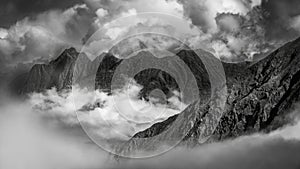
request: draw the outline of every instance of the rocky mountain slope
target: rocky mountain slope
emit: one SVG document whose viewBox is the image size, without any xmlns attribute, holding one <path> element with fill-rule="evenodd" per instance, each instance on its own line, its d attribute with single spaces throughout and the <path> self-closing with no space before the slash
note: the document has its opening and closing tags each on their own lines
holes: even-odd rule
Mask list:
<svg viewBox="0 0 300 169">
<path fill-rule="evenodd" d="M 34 92 L 42 92 L 48 89 L 55 88 L 59 91 L 71 89 L 72 85 L 76 84 L 84 87 L 88 87 L 94 89 L 95 79 L 95 75 L 97 70 L 99 66 L 100 60 L 98 56 L 95 60 L 91 60 L 83 54 L 78 53 L 75 48 L 69 48 L 62 52 L 57 58 L 53 60 L 48 63 L 42 64 L 37 64 L 32 67 L 29 72 L 23 74 L 14 79 L 11 83 L 11 88 L 14 93 L 23 95 Z"/>
<path fill-rule="evenodd" d="M 14 80 L 11 84 L 14 92 L 20 94 L 25 94 L 35 92 L 40 92 L 54 87 L 59 91 L 71 88 L 72 84 L 77 84 L 83 87 L 99 89 L 105 92 L 111 92 L 112 88 L 122 88 L 126 82 L 124 77 L 134 72 L 138 73 L 132 76 L 143 88 L 141 92 L 141 97 L 146 98 L 153 89 L 161 89 L 167 96 L 171 97 L 174 90 L 180 91 L 178 80 L 182 81 L 182 77 L 186 77 L 185 82 L 190 81 L 184 74 L 177 74 L 175 78 L 167 72 L 173 69 L 178 72 L 182 72 L 182 67 L 177 67 L 180 61 L 187 66 L 186 68 L 190 69 L 195 81 L 196 86 L 187 86 L 186 89 L 199 88 L 199 95 L 206 96 L 210 96 L 210 85 L 207 73 L 201 61 L 193 52 L 181 51 L 177 54 L 181 59 L 176 60 L 169 58 L 176 58 L 172 56 L 164 59 L 164 62 L 157 62 L 152 54 L 148 52 L 140 52 L 130 60 L 117 58 L 110 54 L 104 53 L 91 62 L 84 54 L 79 54 L 74 48 L 67 49 L 55 59 L 45 64 L 37 64 L 33 66 L 29 72 L 25 73 Z M 138 70 L 143 67 L 151 67 L 144 70 Z M 209 55 L 209 53 L 203 51 L 203 55 Z M 165 71 L 159 69 L 167 67 Z M 169 66 L 164 64 L 169 62 Z M 174 60 L 172 64 L 170 60 Z M 115 77 L 114 75 L 119 75 Z"/>
<path fill-rule="evenodd" d="M 226 83 L 228 91 L 224 113 L 214 132 L 211 131 L 211 127 L 214 120 L 209 120 L 215 118 L 210 114 L 215 110 L 211 108 L 211 102 L 203 104 L 198 101 L 192 104 L 181 113 L 168 119 L 163 122 L 155 124 L 144 131 L 138 133 L 130 140 L 117 148 L 117 152 L 122 155 L 134 154 L 135 151 L 152 151 L 168 144 L 175 144 L 169 140 L 182 140 L 181 145 L 195 146 L 205 142 L 218 141 L 255 132 L 273 130 L 287 123 L 285 117 L 292 105 L 300 99 L 300 38 L 292 42 L 288 43 L 268 56 L 256 63 L 247 62 L 234 64 L 227 63 L 223 63 L 226 75 Z"/>
<path fill-rule="evenodd" d="M 138 133 L 130 140 L 124 144 L 118 146 L 117 151 L 123 154 L 127 154 L 136 150 L 153 150 L 164 144 L 166 140 L 183 140 L 181 144 L 193 146 L 206 142 L 213 141 L 218 141 L 233 137 L 255 132 L 272 130 L 285 124 L 285 115 L 294 103 L 299 100 L 300 88 L 300 38 L 287 44 L 275 51 L 267 57 L 256 63 L 247 62 L 235 64 L 223 63 L 226 75 L 227 95 L 219 94 L 217 89 L 214 93 L 214 88 L 210 82 L 209 78 L 217 83 L 221 75 L 216 75 L 206 71 L 205 67 L 201 60 L 194 52 L 183 50 L 178 53 L 179 60 L 175 60 L 175 64 L 163 64 L 169 61 L 158 63 L 153 60 L 153 56 L 146 52 L 139 53 L 135 60 L 125 60 L 119 59 L 109 54 L 103 54 L 103 59 L 101 64 L 99 59 L 92 61 L 86 60 L 84 56 L 80 57 L 74 48 L 67 49 L 56 59 L 46 64 L 41 64 L 33 66 L 31 70 L 27 73 L 14 80 L 12 84 L 14 91 L 19 94 L 24 94 L 32 92 L 38 92 L 55 87 L 59 90 L 67 89 L 71 87 L 73 81 L 85 82 L 89 84 L 95 84 L 92 88 L 100 89 L 111 93 L 111 88 L 123 86 L 124 82 L 120 76 L 113 77 L 114 74 L 126 74 L 130 75 L 133 72 L 140 72 L 134 76 L 134 78 L 138 83 L 144 86 L 144 90 L 141 91 L 141 97 L 147 98 L 150 91 L 157 88 L 160 89 L 168 96 L 172 90 L 180 90 L 182 84 L 178 83 L 177 79 L 185 76 L 169 74 L 167 70 L 171 69 L 178 63 L 182 62 L 186 65 L 195 78 L 196 86 L 187 86 L 187 96 L 192 96 L 192 98 L 185 98 L 187 102 L 194 100 L 193 93 L 198 93 L 201 99 L 194 102 L 181 113 L 153 126 L 146 130 Z M 214 106 L 216 98 L 208 97 L 212 94 L 214 96 L 226 97 L 226 104 L 224 110 Z M 213 64 L 215 58 L 210 54 L 201 50 L 199 56 L 212 63 L 206 65 L 211 67 L 218 66 Z M 216 125 L 212 112 L 216 110 L 223 113 L 221 120 Z M 151 68 L 140 71 L 136 68 L 150 65 Z M 83 59 L 79 64 L 75 64 L 77 59 Z M 160 68 L 165 66 L 166 70 L 160 70 Z M 115 79 L 117 83 L 112 83 Z M 196 87 L 198 92 L 194 92 Z M 96 79 L 94 72 L 96 72 Z"/>
<path fill-rule="evenodd" d="M 149 52 L 142 51 L 135 56 L 129 59 L 120 59 L 110 55 L 105 56 L 100 64 L 96 75 L 95 88 L 103 90 L 107 92 L 111 92 L 111 90 L 123 87 L 127 82 L 125 77 L 131 77 L 139 84 L 143 86 L 143 88 L 140 95 L 147 100 L 150 92 L 155 89 L 163 91 L 167 98 L 173 96 L 172 92 L 176 90 L 176 91 L 184 93 L 189 96 L 195 95 L 197 93 L 199 95 L 183 99 L 188 103 L 195 100 L 199 96 L 201 96 L 203 100 L 207 99 L 211 91 L 211 85 L 209 81 L 209 76 L 201 60 L 193 51 L 183 50 L 177 53 L 177 57 L 169 56 L 171 57 L 165 57 L 159 60 Z M 202 56 L 214 57 L 209 53 L 204 51 L 200 51 Z M 181 92 L 180 89 L 186 90 Z M 186 76 L 187 72 L 191 74 L 187 75 Z M 195 90 L 200 90 L 196 92 Z"/>
<path fill-rule="evenodd" d="M 72 86 L 72 80 L 74 67 L 76 60 L 78 56 L 78 52 L 73 48 L 71 48 L 66 50 L 58 57 L 47 64 L 37 64 L 33 66 L 29 72 L 22 75 L 17 78 L 11 83 L 13 91 L 18 94 L 24 94 L 34 92 L 41 92 L 47 89 L 54 87 L 58 90 L 67 89 Z"/>
</svg>

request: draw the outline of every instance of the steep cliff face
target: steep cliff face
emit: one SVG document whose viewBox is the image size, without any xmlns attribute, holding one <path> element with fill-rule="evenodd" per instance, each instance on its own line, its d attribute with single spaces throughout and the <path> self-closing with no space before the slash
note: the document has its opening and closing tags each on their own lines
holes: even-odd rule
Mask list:
<svg viewBox="0 0 300 169">
<path fill-rule="evenodd" d="M 210 95 L 211 89 L 211 85 L 209 81 L 209 76 L 201 60 L 197 54 L 190 50 L 183 50 L 176 54 L 179 57 L 172 56 L 163 58 L 158 61 L 150 52 L 146 52 L 144 51 L 129 59 L 123 59 L 117 58 L 109 54 L 103 57 L 103 59 L 99 66 L 96 77 L 95 84 L 95 88 L 108 92 L 110 92 L 114 89 L 120 88 L 124 86 L 126 82 L 125 77 L 131 77 L 139 84 L 143 86 L 143 88 L 140 95 L 147 100 L 150 92 L 155 89 L 159 89 L 164 92 L 167 98 L 172 96 L 172 91 L 183 92 L 179 90 L 184 86 L 185 89 L 191 91 L 183 91 L 186 92 L 190 92 L 189 96 L 196 93 L 202 97 L 203 101 Z M 210 53 L 203 51 L 201 51 L 202 56 L 212 57 Z M 187 71 L 186 70 L 196 79 L 189 79 L 190 76 L 186 75 Z M 186 83 L 181 86 L 179 82 Z M 196 86 L 191 86 L 194 81 Z M 193 100 L 193 97 L 186 100 Z M 193 91 L 198 90 L 197 92 L 192 93 Z"/>
<path fill-rule="evenodd" d="M 271 130 L 281 126 L 284 124 L 284 114 L 288 113 L 288 111 L 292 104 L 299 100 L 300 93 L 300 38 L 287 44 L 275 51 L 267 57 L 254 64 L 248 63 L 247 67 L 236 65 L 224 64 L 228 77 L 229 94 L 226 107 L 226 112 L 213 136 L 213 140 L 221 140 L 230 137 L 234 137 L 249 133 L 265 130 Z"/>
<path fill-rule="evenodd" d="M 153 126 L 146 130 L 138 133 L 130 140 L 126 143 L 117 147 L 118 151 L 124 154 L 137 150 L 152 150 L 157 148 L 164 143 L 165 140 L 184 140 L 180 143 L 192 146 L 203 142 L 202 138 L 212 135 L 207 142 L 223 140 L 231 137 L 235 137 L 254 132 L 274 129 L 285 124 L 284 116 L 292 105 L 294 103 L 300 99 L 300 38 L 287 44 L 275 51 L 267 57 L 256 63 L 247 62 L 235 64 L 223 63 L 226 75 L 226 82 L 228 93 L 226 96 L 226 103 L 223 115 L 218 124 L 213 124 L 214 122 L 211 112 L 219 108 L 214 107 L 213 101 L 210 97 L 212 85 L 210 84 L 209 79 L 217 81 L 218 77 L 206 71 L 205 66 L 210 66 L 213 70 L 214 62 L 204 65 L 201 58 L 208 58 L 214 60 L 212 55 L 202 50 L 200 58 L 193 52 L 183 50 L 178 53 L 179 59 L 185 63 L 195 78 L 201 100 L 195 101 L 181 113 Z M 100 64 L 98 58 L 94 61 L 87 60 L 85 56 L 82 61 L 76 62 L 78 58 L 78 54 L 74 48 L 66 49 L 57 59 L 45 64 L 34 65 L 30 71 L 16 79 L 13 83 L 17 93 L 22 94 L 33 92 L 38 92 L 55 87 L 59 90 L 71 88 L 72 80 L 91 83 L 96 85 L 91 87 L 111 92 L 111 87 L 119 87 L 111 85 L 114 79 L 114 75 L 123 72 L 130 74 L 132 72 L 140 72 L 133 77 L 138 83 L 144 86 L 141 96 L 145 98 L 149 95 L 149 91 L 157 88 L 163 90 L 167 96 L 170 90 L 179 90 L 179 84 L 175 83 L 176 79 L 165 71 L 158 69 L 161 67 L 169 67 L 164 62 L 158 63 L 151 60 L 151 55 L 147 52 L 139 53 L 139 57 L 132 61 L 119 59 L 109 54 L 103 54 L 103 59 Z M 143 70 L 135 69 L 143 66 L 142 64 L 150 65 L 151 68 Z M 212 126 L 217 125 L 216 131 Z M 116 77 L 115 80 L 120 80 L 120 77 Z M 124 85 L 121 82 L 116 84 Z"/>
<path fill-rule="evenodd" d="M 198 101 L 192 104 L 180 114 L 170 118 L 163 122 L 154 125 L 144 131 L 138 133 L 130 140 L 126 143 L 118 147 L 117 150 L 120 154 L 127 155 L 137 150 L 147 151 L 151 151 L 156 149 L 164 144 L 168 144 L 168 140 L 174 140 L 182 139 L 181 144 L 190 146 L 194 146 L 203 143 L 203 138 L 207 138 L 208 134 L 213 134 L 204 142 L 218 141 L 259 131 L 266 131 L 275 129 L 285 124 L 285 115 L 294 103 L 300 99 L 300 38 L 287 44 L 275 51 L 267 57 L 256 63 L 251 63 L 247 62 L 235 64 L 223 63 L 226 75 L 228 93 L 226 97 L 226 103 L 224 113 L 216 128 L 213 133 L 209 131 L 212 124 L 210 119 L 215 118 L 210 114 L 214 110 L 211 106 L 212 99 L 208 104 L 203 104 Z"/>
<path fill-rule="evenodd" d="M 34 65 L 28 73 L 24 74 L 18 78 L 12 83 L 14 91 L 19 94 L 24 94 L 34 92 L 41 92 L 47 89 L 54 87 L 58 90 L 69 89 L 72 85 L 72 80 L 74 67 L 78 54 L 78 52 L 73 48 L 71 48 L 66 50 L 58 57 L 54 60 L 46 64 L 38 64 Z"/>
</svg>

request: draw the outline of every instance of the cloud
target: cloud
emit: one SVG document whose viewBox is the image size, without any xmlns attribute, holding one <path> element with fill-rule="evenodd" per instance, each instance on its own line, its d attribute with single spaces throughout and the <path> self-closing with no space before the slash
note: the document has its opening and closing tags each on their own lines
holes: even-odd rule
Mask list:
<svg viewBox="0 0 300 169">
<path fill-rule="evenodd" d="M 141 168 L 148 168 L 157 169 L 166 168 L 179 169 L 187 167 L 193 169 L 203 168 L 210 169 L 222 168 L 223 169 L 250 169 L 254 168 L 261 169 L 266 169 L 270 168 L 279 169 L 285 168 L 290 169 L 297 169 L 300 164 L 298 160 L 299 158 L 300 142 L 295 140 L 289 140 L 289 141 L 279 138 L 265 138 L 249 137 L 247 138 L 242 138 L 227 142 L 219 143 L 215 143 L 192 149 L 176 149 L 163 156 L 152 158 L 154 159 L 143 160 L 130 162 L 126 165 L 121 165 L 123 166 L 118 168 L 126 168 L 130 169 Z"/>
<path fill-rule="evenodd" d="M 8 35 L 8 31 L 6 29 L 0 28 L 0 39 L 3 39 L 7 37 Z"/>
<path fill-rule="evenodd" d="M 91 132 L 105 139 L 128 139 L 138 132 L 147 128 L 156 123 L 164 120 L 171 116 L 180 113 L 187 105 L 181 103 L 176 95 L 168 99 L 169 103 L 168 105 L 158 102 L 157 98 L 152 98 L 150 102 L 139 99 L 139 93 L 143 86 L 141 86 L 132 81 L 121 90 L 116 90 L 112 96 L 99 91 L 89 91 L 85 89 L 80 89 L 74 86 L 72 93 L 59 93 L 54 89 L 47 91 L 46 94 L 38 93 L 34 93 L 29 100 L 31 106 L 46 117 L 52 118 L 62 122 L 67 126 L 79 126 L 79 121 L 84 124 L 85 124 L 94 131 Z"/>
<path fill-rule="evenodd" d="M 229 0 L 215 0 L 217 1 L 199 0 L 201 1 L 193 0 L 189 1 L 185 0 L 179 0 L 184 6 L 184 12 L 187 17 L 190 18 L 193 24 L 200 27 L 200 29 L 204 31 L 205 32 L 216 32 L 217 30 L 217 25 L 215 19 L 216 18 L 218 14 L 224 13 L 228 13 L 241 15 L 245 15 L 250 11 L 251 11 L 253 7 L 259 5 L 259 1 L 257 1 L 253 4 L 251 1 Z"/>
<path fill-rule="evenodd" d="M 79 48 L 82 44 L 82 38 L 87 32 L 92 21 L 91 14 L 85 5 L 77 5 L 63 11 L 59 10 L 45 12 L 38 15 L 33 18 L 28 17 L 20 21 L 19 21 L 8 29 L 1 29 L 0 50 L 0 55 L 3 55 L 4 60 L 7 67 L 11 67 L 15 66 L 19 63 L 29 63 L 41 61 L 47 61 L 52 58 L 57 56 L 61 51 L 64 48 L 71 46 Z"/>
<path fill-rule="evenodd" d="M 34 17 L 26 17 L 7 29 L 1 29 L 0 54 L 4 58 L 1 62 L 2 68 L 1 72 L 20 63 L 30 64 L 47 61 L 51 58 L 55 57 L 65 48 L 72 46 L 80 50 L 82 44 L 94 31 L 104 27 L 106 25 L 118 17 L 124 17 L 135 14 L 138 12 L 148 12 L 146 11 L 162 12 L 175 15 L 182 15 L 182 6 L 176 1 L 164 1 L 158 0 L 145 4 L 145 2 L 135 1 L 121 2 L 123 3 L 112 1 L 91 1 L 86 1 L 89 6 L 83 5 L 75 5 L 69 8 L 62 10 L 51 10 L 36 14 Z M 133 30 L 133 27 L 127 29 L 125 25 L 107 30 L 107 36 L 114 38 L 121 33 L 126 33 L 126 30 Z"/>
<path fill-rule="evenodd" d="M 216 19 L 217 24 L 219 28 L 223 31 L 231 33 L 237 33 L 241 28 L 241 18 L 237 15 L 229 15 L 223 14 L 225 15 L 218 15 L 218 17 Z"/>
<path fill-rule="evenodd" d="M 172 15 L 181 16 L 182 16 L 183 10 L 182 5 L 180 4 L 175 0 L 161 0 L 145 1 L 133 0 L 127 1 L 101 0 L 85 0 L 86 4 L 92 9 L 96 11 L 101 8 L 108 10 L 110 18 L 114 18 L 120 16 L 121 13 L 128 11 L 131 9 L 135 9 L 138 13 L 145 12 L 154 12 L 167 13 Z"/>
<path fill-rule="evenodd" d="M 178 147 L 162 155 L 151 158 L 130 160 L 122 160 L 117 163 L 108 153 L 102 150 L 94 144 L 91 141 L 79 127 L 66 127 L 61 125 L 65 121 L 61 121 L 54 118 L 46 118 L 50 116 L 58 116 L 53 113 L 61 108 L 61 110 L 68 110 L 58 114 L 67 116 L 69 110 L 74 110 L 72 106 L 62 101 L 63 95 L 58 96 L 54 94 L 47 97 L 49 103 L 58 100 L 61 105 L 57 105 L 54 112 L 45 110 L 42 114 L 33 109 L 31 102 L 23 102 L 12 100 L 4 96 L 0 97 L 0 166 L 2 169 L 19 168 L 45 169 L 60 168 L 66 169 L 83 168 L 120 168 L 124 169 L 145 168 L 151 168 L 155 169 L 164 168 L 169 168 L 176 169 L 188 167 L 192 169 L 201 168 L 213 169 L 217 168 L 228 169 L 236 169 L 240 168 L 249 169 L 256 168 L 261 169 L 278 168 L 297 169 L 300 165 L 299 159 L 300 143 L 300 137 L 299 106 L 290 114 L 291 119 L 295 120 L 293 124 L 284 127 L 268 134 L 257 133 L 253 135 L 240 137 L 235 139 L 217 143 L 211 143 L 189 149 L 185 147 Z M 75 97 L 84 100 L 89 97 Z M 90 100 L 97 99 L 92 94 Z M 136 86 L 131 89 L 134 91 L 139 87 Z M 52 108 L 56 104 L 58 104 L 54 102 Z"/>
<path fill-rule="evenodd" d="M 154 31 L 159 29 L 162 33 L 166 32 L 171 33 L 175 32 L 180 29 L 186 43 L 196 49 L 201 48 L 211 52 L 217 57 L 229 62 L 234 61 L 252 60 L 260 55 L 266 55 L 288 41 L 300 35 L 299 30 L 299 2 L 296 0 L 282 1 L 278 0 L 269 1 L 265 0 L 217 0 L 213 1 L 203 0 L 165 0 L 143 1 L 135 0 L 125 1 L 103 0 L 85 0 L 87 7 L 75 5 L 66 9 L 70 2 L 61 2 L 61 6 L 60 10 L 55 10 L 45 11 L 17 22 L 17 24 L 6 30 L 1 30 L 0 37 L 6 36 L 7 31 L 9 36 L 4 39 L 2 38 L 0 44 L 2 48 L 0 51 L 0 55 L 3 56 L 0 64 L 6 67 L 4 63 L 10 60 L 17 60 L 14 62 L 38 62 L 46 58 L 53 57 L 65 47 L 74 46 L 79 49 L 82 41 L 85 43 L 97 30 L 101 29 L 102 33 L 97 42 L 93 42 L 90 46 L 103 46 L 104 49 L 111 46 L 106 42 L 128 34 L 137 33 L 143 31 Z M 137 17 L 129 21 L 125 24 L 118 20 L 119 23 L 113 23 L 118 18 L 145 12 L 154 12 L 161 13 L 185 19 L 185 23 L 179 22 L 166 22 L 166 19 L 154 16 L 146 18 Z M 28 30 L 22 33 L 18 33 L 14 30 Z M 22 55 L 24 59 L 17 59 Z M 13 36 L 10 32 L 16 32 Z"/>
<path fill-rule="evenodd" d="M 295 123 L 289 125 L 268 134 L 256 133 L 252 135 L 239 137 L 234 139 L 216 143 L 211 143 L 191 148 L 191 149 L 184 147 L 178 147 L 161 156 L 145 159 L 128 161 L 119 168 L 126 168 L 130 169 L 141 168 L 150 168 L 155 169 L 166 168 L 179 169 L 187 167 L 193 169 L 203 168 L 212 169 L 220 168 L 225 169 L 253 169 L 251 168 L 266 169 L 270 168 L 279 169 L 284 168 L 291 169 L 295 169 L 299 168 L 300 164 L 299 160 L 300 156 L 298 152 L 300 151 L 300 138 L 299 129 L 300 125 L 299 116 L 300 113 L 298 105 L 296 109 L 291 115 L 291 119 L 293 119 Z"/>
<path fill-rule="evenodd" d="M 61 168 L 65 169 L 86 168 L 95 168 L 100 166 L 103 167 L 107 164 L 108 155 L 96 146 L 90 143 L 90 141 L 81 130 L 77 130 L 73 129 L 69 131 L 59 127 L 53 123 L 48 123 L 31 109 L 28 104 L 6 100 L 5 106 L 1 106 L 0 121 L 0 130 L 1 134 L 0 141 L 0 168 L 4 169 L 8 169 L 12 168 L 17 169 L 29 168 L 34 169 L 46 169 Z"/>
<path fill-rule="evenodd" d="M 97 16 L 101 18 L 101 17 L 105 17 L 108 13 L 108 11 L 104 9 L 100 8 L 98 10 L 97 8 L 96 14 Z"/>
<path fill-rule="evenodd" d="M 278 40 L 282 40 L 284 41 L 296 38 L 299 34 L 297 27 L 291 27 L 291 23 L 290 20 L 291 20 L 296 16 L 300 14 L 300 2 L 296 0 L 289 0 L 285 1 L 277 0 L 264 0 L 261 6 L 261 7 L 263 11 L 262 15 L 264 18 L 264 22 L 263 24 L 266 31 L 266 39 Z"/>
<path fill-rule="evenodd" d="M 0 27 L 2 27 L 9 28 L 13 23 L 14 25 L 17 21 L 21 20 L 26 17 L 33 17 L 38 14 L 41 13 L 51 10 L 64 10 L 73 6 L 79 3 L 84 3 L 80 0 L 50 0 L 52 1 L 46 0 L 29 0 L 25 1 L 19 0 L 2 0 L 0 6 L 1 9 L 0 14 L 0 21 L 1 19 Z"/>
<path fill-rule="evenodd" d="M 291 21 L 290 20 L 291 24 L 291 27 L 299 32 L 300 32 L 300 15 L 298 15 L 290 19 Z"/>
<path fill-rule="evenodd" d="M 204 0 L 198 1 L 188 1 L 182 0 L 181 2 L 184 7 L 184 13 L 187 18 L 191 20 L 192 23 L 200 29 L 200 35 L 191 39 L 191 45 L 199 48 L 203 48 L 211 52 L 219 58 L 225 61 L 251 60 L 255 54 L 261 53 L 263 50 L 258 46 L 266 46 L 263 44 L 268 43 L 264 39 L 264 31 L 261 26 L 257 24 L 258 19 L 256 16 L 259 12 L 258 7 L 261 3 L 261 1 L 241 1 L 233 0 L 225 1 L 221 0 L 215 1 L 208 1 Z"/>
<path fill-rule="evenodd" d="M 104 9 L 109 12 L 104 18 L 95 22 L 94 32 L 100 28 L 102 37 L 95 38 L 97 42 L 88 42 L 94 52 L 94 46 L 100 46 L 104 48 L 110 46 L 108 41 L 116 40 L 123 35 L 131 35 L 132 33 L 147 32 L 154 32 L 160 29 L 158 32 L 169 35 L 171 33 L 181 31 L 179 36 L 185 36 L 181 39 L 188 45 L 195 49 L 201 48 L 212 52 L 216 57 L 221 58 L 225 61 L 251 60 L 256 54 L 267 53 L 264 51 L 270 51 L 275 48 L 272 42 L 264 40 L 264 30 L 262 26 L 257 24 L 259 17 L 260 10 L 255 10 L 263 3 L 259 0 L 251 1 L 226 0 L 209 1 L 205 0 L 197 1 L 189 1 L 181 0 L 177 1 L 171 0 L 172 1 L 159 0 L 151 1 L 151 4 L 146 4 L 139 1 L 126 1 L 116 4 L 116 1 L 109 1 L 87 0 L 87 4 L 94 7 L 96 11 Z M 167 20 L 162 17 L 156 18 L 155 13 L 144 18 L 139 13 L 145 12 L 157 12 L 175 16 L 186 20 L 183 24 L 178 20 L 174 22 L 168 22 L 171 17 Z M 119 20 L 114 20 L 120 17 L 124 17 L 139 14 L 135 17 L 133 17 L 124 24 Z M 87 39 L 93 34 L 91 30 L 85 39 Z M 150 25 L 148 20 L 157 20 Z M 89 53 L 93 55 L 99 55 L 100 53 L 95 54 Z M 108 50 L 98 50 L 104 52 Z M 185 28 L 186 25 L 189 29 Z"/>
</svg>

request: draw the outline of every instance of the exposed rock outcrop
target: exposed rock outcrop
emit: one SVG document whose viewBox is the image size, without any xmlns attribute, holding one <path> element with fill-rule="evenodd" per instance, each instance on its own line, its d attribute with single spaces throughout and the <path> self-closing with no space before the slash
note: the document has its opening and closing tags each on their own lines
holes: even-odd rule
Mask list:
<svg viewBox="0 0 300 169">
<path fill-rule="evenodd" d="M 255 132 L 273 130 L 285 124 L 285 115 L 294 103 L 300 99 L 300 38 L 295 41 L 288 43 L 260 61 L 256 63 L 247 62 L 234 64 L 228 63 L 223 63 L 226 75 L 228 91 L 224 113 L 214 132 L 208 132 L 212 124 L 210 119 L 215 118 L 210 114 L 215 110 L 211 108 L 211 102 L 204 104 L 198 101 L 192 104 L 181 113 L 162 122 L 154 125 L 144 131 L 138 133 L 130 140 L 126 143 L 119 146 L 117 152 L 126 156 L 135 151 L 152 151 L 158 148 L 164 144 L 168 144 L 167 140 L 175 140 L 182 139 L 181 144 L 190 146 L 194 146 L 203 143 L 203 139 L 208 137 L 207 133 L 212 135 L 204 142 L 218 141 Z"/>
<path fill-rule="evenodd" d="M 25 94 L 35 92 L 41 92 L 47 89 L 54 87 L 59 91 L 60 90 L 67 89 L 71 88 L 72 84 L 72 80 L 74 67 L 76 60 L 78 56 L 78 52 L 73 48 L 71 48 L 66 50 L 58 57 L 47 64 L 37 64 L 33 66 L 29 72 L 22 75 L 17 78 L 11 83 L 13 91 L 18 94 Z"/>
<path fill-rule="evenodd" d="M 143 88 L 140 94 L 143 98 L 147 99 L 149 92 L 155 89 L 160 89 L 168 97 L 172 96 L 171 92 L 175 90 L 179 92 L 182 87 L 190 91 L 180 91 L 184 93 L 190 92 L 189 96 L 198 93 L 197 97 L 201 96 L 203 100 L 207 99 L 211 92 L 211 86 L 208 73 L 205 68 L 201 60 L 197 55 L 197 54 L 190 50 L 183 50 L 176 54 L 179 57 L 173 56 L 158 59 L 149 52 L 144 51 L 129 59 L 120 59 L 108 54 L 103 59 L 99 66 L 96 77 L 95 88 L 110 92 L 114 89 L 123 87 L 127 81 L 123 77 L 132 77 L 139 84 L 143 86 Z M 209 52 L 201 51 L 202 56 L 213 57 Z M 188 98 L 189 101 L 194 99 L 192 98 Z M 190 75 L 185 75 L 189 71 Z M 193 82 L 195 82 L 195 86 L 192 86 Z M 195 79 L 188 79 L 192 77 Z"/>
<path fill-rule="evenodd" d="M 206 142 L 213 141 L 218 141 L 255 132 L 273 130 L 285 124 L 285 115 L 294 103 L 300 99 L 300 38 L 285 45 L 258 62 L 254 63 L 247 62 L 234 64 L 227 63 L 223 63 L 226 75 L 227 96 L 222 92 L 218 94 L 218 89 L 214 89 L 209 79 L 217 83 L 220 76 L 206 71 L 207 66 L 214 68 L 214 57 L 208 53 L 201 50 L 200 59 L 194 52 L 185 50 L 178 52 L 179 59 L 174 62 L 179 63 L 181 59 L 195 77 L 198 93 L 201 99 L 194 102 L 181 113 L 170 118 L 134 135 L 132 139 L 118 147 L 117 151 L 124 155 L 136 150 L 153 150 L 157 148 L 167 140 L 182 140 L 181 144 L 193 146 L 203 143 L 203 138 L 207 138 L 211 135 Z M 73 82 L 77 80 L 91 84 L 95 84 L 92 88 L 100 89 L 111 93 L 112 87 L 122 87 L 123 83 L 121 78 L 117 76 L 114 80 L 114 74 L 129 74 L 133 72 L 140 72 L 133 77 L 138 83 L 144 86 L 144 90 L 141 93 L 141 97 L 147 98 L 150 91 L 157 88 L 162 90 L 168 97 L 169 92 L 173 90 L 181 90 L 180 85 L 172 74 L 167 73 L 168 71 L 160 70 L 159 67 L 171 68 L 172 64 L 166 64 L 169 60 L 160 63 L 154 62 L 150 53 L 145 52 L 139 53 L 135 60 L 125 60 L 117 58 L 109 54 L 103 54 L 103 59 L 92 61 L 88 60 L 77 62 L 78 54 L 74 48 L 66 49 L 57 59 L 45 64 L 34 65 L 30 71 L 16 79 L 13 83 L 13 89 L 19 94 L 24 94 L 34 92 L 41 92 L 47 89 L 54 87 L 58 90 L 68 89 L 72 86 Z M 217 97 L 226 97 L 226 103 L 224 109 L 217 108 L 215 102 Z M 149 69 L 141 70 L 135 69 L 143 66 L 143 64 L 151 65 Z M 213 61 L 209 64 L 203 64 L 202 58 Z M 196 90 L 190 88 L 193 86 L 187 86 L 188 92 L 192 93 Z M 221 112 L 223 115 L 221 120 L 215 120 Z M 81 67 L 88 71 L 82 72 Z M 214 111 L 217 111 L 216 115 L 212 115 Z M 116 79 L 117 83 L 111 83 Z"/>
</svg>

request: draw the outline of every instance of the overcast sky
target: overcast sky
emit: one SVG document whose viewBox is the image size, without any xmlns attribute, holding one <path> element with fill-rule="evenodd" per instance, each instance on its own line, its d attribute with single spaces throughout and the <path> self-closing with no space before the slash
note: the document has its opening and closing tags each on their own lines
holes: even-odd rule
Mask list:
<svg viewBox="0 0 300 169">
<path fill-rule="evenodd" d="M 198 36 L 189 37 L 189 45 L 207 50 L 214 54 L 215 56 L 226 60 L 243 59 L 252 59 L 255 55 L 265 54 L 273 50 L 288 41 L 298 37 L 300 30 L 300 0 L 216 0 L 212 1 L 208 0 L 155 0 L 151 1 L 135 0 L 28 0 L 2 0 L 0 4 L 1 9 L 0 14 L 0 71 L 4 72 L 21 64 L 25 64 L 29 65 L 35 63 L 44 62 L 56 56 L 64 49 L 71 46 L 80 50 L 84 42 L 97 30 L 101 28 L 106 24 L 119 17 L 130 15 L 134 15 L 143 12 L 159 12 L 174 15 L 184 19 L 199 30 Z M 152 23 L 152 27 L 161 26 L 162 22 Z M 125 34 L 128 29 L 121 27 L 119 29 Z M 139 26 L 145 24 L 141 22 Z M 109 31 L 115 33 L 115 31 Z"/>
</svg>

